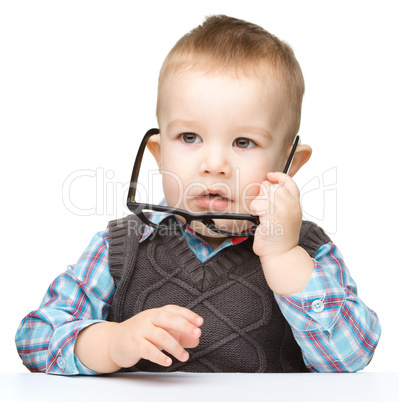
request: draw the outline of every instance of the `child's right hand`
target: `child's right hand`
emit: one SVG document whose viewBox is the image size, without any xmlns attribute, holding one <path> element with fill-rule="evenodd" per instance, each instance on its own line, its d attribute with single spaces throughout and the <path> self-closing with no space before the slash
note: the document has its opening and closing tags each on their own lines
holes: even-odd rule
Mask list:
<svg viewBox="0 0 399 402">
<path fill-rule="evenodd" d="M 200 327 L 203 322 L 202 317 L 186 308 L 174 305 L 168 305 L 160 308 L 145 310 L 125 321 L 114 326 L 109 346 L 109 357 L 114 363 L 120 367 L 130 367 L 134 365 L 142 358 L 146 359 L 162 366 L 166 367 L 172 365 L 172 360 L 160 350 L 166 351 L 179 360 L 183 362 L 188 360 L 190 354 L 183 348 L 193 348 L 198 346 L 201 333 Z"/>
</svg>

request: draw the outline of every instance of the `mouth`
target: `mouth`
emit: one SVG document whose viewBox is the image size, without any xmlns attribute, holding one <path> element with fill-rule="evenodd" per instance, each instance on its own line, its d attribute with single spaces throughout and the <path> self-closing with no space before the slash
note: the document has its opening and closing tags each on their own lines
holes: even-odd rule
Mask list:
<svg viewBox="0 0 399 402">
<path fill-rule="evenodd" d="M 226 197 L 224 193 L 220 191 L 210 190 L 209 189 L 198 195 L 195 199 L 198 205 L 201 207 L 211 211 L 213 210 L 218 211 L 225 211 L 231 206 L 232 200 Z"/>
<path fill-rule="evenodd" d="M 202 197 L 216 199 L 221 199 L 225 200 L 230 201 L 223 193 L 216 191 L 210 190 L 206 190 L 208 191 L 205 191 L 199 196 Z"/>
</svg>

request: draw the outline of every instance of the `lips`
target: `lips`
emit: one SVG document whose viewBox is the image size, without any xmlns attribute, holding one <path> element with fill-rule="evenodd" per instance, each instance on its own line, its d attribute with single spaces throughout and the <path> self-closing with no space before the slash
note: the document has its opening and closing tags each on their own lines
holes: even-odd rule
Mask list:
<svg viewBox="0 0 399 402">
<path fill-rule="evenodd" d="M 230 206 L 232 202 L 226 195 L 223 191 L 216 190 L 212 190 L 208 189 L 197 196 L 195 200 L 199 206 L 206 209 L 211 211 L 214 210 L 220 211 L 227 210 Z"/>
<path fill-rule="evenodd" d="M 198 196 L 203 197 L 218 198 L 228 200 L 228 198 L 225 193 L 221 190 L 214 190 L 208 189 L 204 191 Z"/>
</svg>

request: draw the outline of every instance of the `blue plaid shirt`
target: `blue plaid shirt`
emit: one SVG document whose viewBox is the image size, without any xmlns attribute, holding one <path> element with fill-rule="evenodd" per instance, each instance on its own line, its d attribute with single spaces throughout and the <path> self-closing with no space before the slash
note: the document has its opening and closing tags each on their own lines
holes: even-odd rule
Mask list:
<svg viewBox="0 0 399 402">
<path fill-rule="evenodd" d="M 381 329 L 377 315 L 358 298 L 356 285 L 350 275 L 339 250 L 333 243 L 329 242 L 321 246 L 314 257 L 314 269 L 305 289 L 297 294 L 283 296 L 275 294 L 275 298 L 281 310 L 291 327 L 295 338 L 301 348 L 304 361 L 310 371 L 327 372 L 351 372 L 363 369 L 371 359 L 380 336 Z M 108 263 L 109 237 L 108 229 L 96 234 L 76 264 L 69 266 L 66 271 L 55 279 L 48 289 L 38 310 L 33 311 L 24 318 L 17 329 L 16 342 L 19 355 L 29 370 L 58 374 L 97 374 L 83 366 L 74 354 L 74 345 L 80 330 L 92 324 L 106 320 L 112 301 L 115 287 Z M 204 261 L 212 257 L 225 247 L 234 247 L 235 242 L 246 241 L 242 238 L 225 240 L 215 251 L 201 238 L 187 229 L 183 236 L 199 260 Z M 148 227 L 140 241 L 144 241 L 152 232 L 152 228 Z"/>
</svg>

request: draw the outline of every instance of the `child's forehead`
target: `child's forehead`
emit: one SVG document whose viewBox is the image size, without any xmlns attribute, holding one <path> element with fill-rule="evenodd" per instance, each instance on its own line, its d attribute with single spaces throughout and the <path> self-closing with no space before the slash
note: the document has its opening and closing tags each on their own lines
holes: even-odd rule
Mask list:
<svg viewBox="0 0 399 402">
<path fill-rule="evenodd" d="M 219 71 L 213 70 L 208 72 L 200 68 L 178 69 L 164 80 L 164 86 L 162 90 L 163 104 L 166 109 L 176 105 L 181 106 L 186 101 L 191 101 L 199 106 L 201 99 L 203 105 L 207 108 L 208 102 L 216 107 L 221 109 L 229 105 L 239 107 L 251 105 L 258 105 L 269 108 L 270 104 L 281 107 L 285 102 L 284 91 L 280 91 L 283 86 L 273 75 L 268 77 L 266 73 L 262 77 L 257 74 L 241 73 L 229 70 Z M 214 100 L 220 103 L 214 104 Z"/>
<path fill-rule="evenodd" d="M 183 63 L 171 67 L 164 77 L 163 81 L 166 82 L 176 78 L 180 79 L 184 78 L 188 79 L 198 75 L 204 79 L 212 79 L 217 76 L 240 80 L 241 79 L 254 79 L 262 83 L 273 81 L 274 82 L 283 80 L 282 76 L 269 63 L 264 62 L 260 62 L 256 65 L 252 64 L 244 65 L 235 65 L 226 67 L 204 61 L 198 60 L 197 62 Z"/>
<path fill-rule="evenodd" d="M 182 101 L 185 94 L 193 93 L 205 99 L 209 97 L 215 96 L 228 102 L 238 100 L 233 97 L 240 97 L 241 101 L 257 99 L 259 101 L 263 101 L 267 99 L 273 98 L 275 102 L 281 103 L 284 99 L 286 92 L 278 77 L 267 71 L 256 73 L 248 71 L 244 72 L 233 70 L 204 70 L 203 68 L 191 67 L 189 68 L 179 69 L 169 74 L 165 79 L 159 94 L 162 98 L 164 105 L 168 105 L 168 101 L 173 97 L 180 97 Z M 223 98 L 223 93 L 227 94 Z"/>
</svg>

